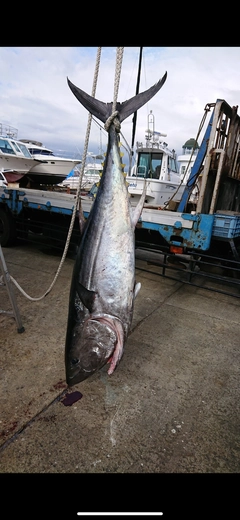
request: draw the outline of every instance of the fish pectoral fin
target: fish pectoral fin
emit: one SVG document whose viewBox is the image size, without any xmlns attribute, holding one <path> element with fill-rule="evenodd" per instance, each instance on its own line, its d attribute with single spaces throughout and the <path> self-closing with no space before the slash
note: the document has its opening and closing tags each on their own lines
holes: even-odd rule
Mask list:
<svg viewBox="0 0 240 520">
<path fill-rule="evenodd" d="M 141 288 L 141 283 L 139 282 L 135 284 L 134 291 L 134 299 L 135 299 Z"/>
<path fill-rule="evenodd" d="M 79 296 L 79 297 L 86 308 L 91 312 L 93 312 L 93 308 L 97 293 L 94 291 L 89 290 L 83 286 L 79 281 L 77 284 L 77 292 Z"/>
<path fill-rule="evenodd" d="M 133 227 L 135 227 L 139 219 L 142 212 L 143 206 L 145 201 L 147 188 L 147 181 L 145 178 L 143 190 L 140 200 L 135 208 L 132 208 L 132 212 L 131 217 Z"/>
</svg>

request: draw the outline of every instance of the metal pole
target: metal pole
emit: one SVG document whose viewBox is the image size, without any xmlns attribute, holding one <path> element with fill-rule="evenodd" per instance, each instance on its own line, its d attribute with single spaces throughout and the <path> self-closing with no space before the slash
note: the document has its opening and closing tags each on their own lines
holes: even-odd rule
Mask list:
<svg viewBox="0 0 240 520">
<path fill-rule="evenodd" d="M 0 245 L 0 263 L 2 270 L 4 282 L 6 286 L 13 311 L 13 314 L 17 323 L 17 329 L 19 333 L 21 333 L 25 330 L 23 326 L 15 298 L 11 282 L 11 279 L 9 274 L 7 268 L 2 250 L 1 243 Z"/>
<path fill-rule="evenodd" d="M 134 145 L 136 128 L 137 116 L 137 112 L 134 112 L 133 118 L 132 120 L 133 126 L 132 135 L 131 154 L 130 153 L 129 171 L 129 175 L 130 175 L 132 164 L 132 159 L 134 152 Z M 136 96 L 139 92 L 140 78 L 141 73 L 142 53 L 142 47 L 140 47 L 139 63 L 138 68 L 138 72 L 136 90 Z"/>
</svg>

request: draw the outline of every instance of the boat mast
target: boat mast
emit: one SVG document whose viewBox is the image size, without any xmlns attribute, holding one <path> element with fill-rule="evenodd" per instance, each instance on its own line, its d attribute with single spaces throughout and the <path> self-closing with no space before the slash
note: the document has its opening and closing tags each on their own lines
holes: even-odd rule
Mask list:
<svg viewBox="0 0 240 520">
<path fill-rule="evenodd" d="M 134 112 L 133 119 L 132 118 L 133 126 L 132 137 L 131 152 L 130 156 L 129 173 L 130 175 L 132 163 L 132 159 L 134 152 L 134 144 L 136 128 L 137 116 L 137 112 Z M 138 68 L 138 72 L 136 88 L 136 96 L 139 92 L 140 78 L 141 71 L 142 55 L 142 51 L 143 47 L 140 47 L 139 62 Z"/>
</svg>

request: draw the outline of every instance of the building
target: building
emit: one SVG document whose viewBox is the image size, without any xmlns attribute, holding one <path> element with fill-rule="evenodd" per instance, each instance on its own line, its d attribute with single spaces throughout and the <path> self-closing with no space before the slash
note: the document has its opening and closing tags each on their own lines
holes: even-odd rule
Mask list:
<svg viewBox="0 0 240 520">
<path fill-rule="evenodd" d="M 177 157 L 177 160 L 179 164 L 179 171 L 181 179 L 182 181 L 184 178 L 184 183 L 186 183 L 187 179 L 188 179 L 191 172 L 191 169 L 195 161 L 199 148 L 199 146 L 197 142 L 194 138 L 191 138 L 183 145 L 182 150 L 182 154 Z"/>
</svg>

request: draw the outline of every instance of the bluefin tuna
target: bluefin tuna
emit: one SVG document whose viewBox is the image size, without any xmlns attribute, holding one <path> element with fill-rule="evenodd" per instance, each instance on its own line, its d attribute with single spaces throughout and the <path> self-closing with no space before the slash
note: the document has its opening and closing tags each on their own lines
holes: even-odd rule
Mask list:
<svg viewBox="0 0 240 520">
<path fill-rule="evenodd" d="M 131 207 L 127 188 L 122 169 L 119 145 L 119 134 L 121 122 L 130 115 L 135 112 L 155 95 L 163 85 L 167 76 L 166 72 L 162 79 L 147 90 L 122 103 L 116 103 L 116 111 L 112 115 L 112 103 L 104 103 L 92 97 L 68 81 L 69 87 L 80 102 L 90 113 L 108 125 L 108 146 L 102 175 L 96 197 L 85 225 L 74 265 L 70 292 L 65 352 L 66 381 L 69 386 L 80 383 L 109 362 L 108 375 L 112 374 L 121 360 L 132 321 L 134 300 L 141 286 L 135 280 L 135 227 L 142 211 L 145 195 L 143 194 L 136 208 Z"/>
</svg>

